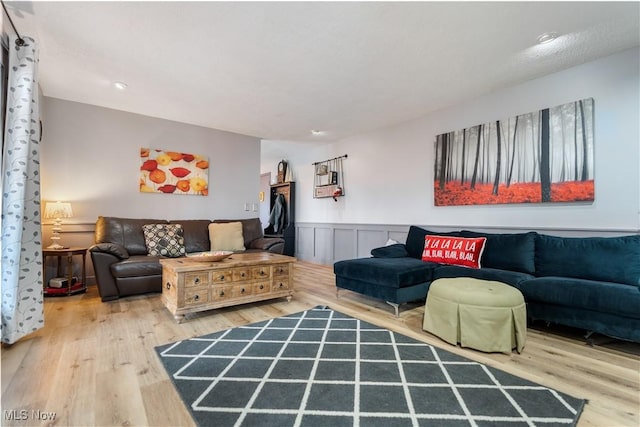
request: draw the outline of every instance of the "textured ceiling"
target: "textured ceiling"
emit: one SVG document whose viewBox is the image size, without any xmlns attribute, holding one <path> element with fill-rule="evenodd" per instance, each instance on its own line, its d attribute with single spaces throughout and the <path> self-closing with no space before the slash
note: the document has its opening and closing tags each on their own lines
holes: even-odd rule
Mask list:
<svg viewBox="0 0 640 427">
<path fill-rule="evenodd" d="M 408 120 L 468 99 L 640 45 L 640 2 L 402 2 L 6 2 L 19 32 L 35 37 L 40 47 L 40 82 L 44 95 L 275 140 L 334 140 Z M 548 46 L 535 45 L 537 35 L 547 31 L 559 32 L 560 38 Z M 124 91 L 116 91 L 111 83 L 122 80 L 130 86 Z M 324 136 L 311 136 L 311 128 L 327 131 Z"/>
</svg>

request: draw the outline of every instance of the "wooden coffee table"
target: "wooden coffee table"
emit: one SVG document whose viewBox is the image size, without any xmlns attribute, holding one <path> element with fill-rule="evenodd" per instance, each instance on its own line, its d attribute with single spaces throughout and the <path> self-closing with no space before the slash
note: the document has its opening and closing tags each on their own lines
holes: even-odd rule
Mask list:
<svg viewBox="0 0 640 427">
<path fill-rule="evenodd" d="M 264 252 L 234 254 L 224 260 L 216 262 L 201 262 L 188 258 L 161 259 L 162 269 L 162 301 L 180 324 L 186 314 L 269 299 L 284 297 L 290 302 L 293 292 L 293 266 L 297 258 Z"/>
</svg>

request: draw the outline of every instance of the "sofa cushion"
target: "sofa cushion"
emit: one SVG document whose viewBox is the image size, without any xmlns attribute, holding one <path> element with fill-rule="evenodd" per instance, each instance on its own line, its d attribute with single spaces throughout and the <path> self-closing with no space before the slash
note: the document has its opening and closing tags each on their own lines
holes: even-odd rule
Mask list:
<svg viewBox="0 0 640 427">
<path fill-rule="evenodd" d="M 500 282 L 519 288 L 519 284 L 523 281 L 532 279 L 535 276 L 525 273 L 489 268 L 473 269 L 457 266 L 442 265 L 436 268 L 433 272 L 433 280 L 444 278 L 449 278 L 468 277 L 478 279 L 496 281 Z"/>
<path fill-rule="evenodd" d="M 219 223 L 240 222 L 242 225 L 242 230 L 244 241 L 244 246 L 248 248 L 253 240 L 264 237 L 264 235 L 260 219 L 258 218 L 252 218 L 248 219 L 237 219 L 233 220 L 225 219 L 217 219 L 212 222 Z"/>
<path fill-rule="evenodd" d="M 211 245 L 209 239 L 209 234 L 208 225 L 212 222 L 209 220 L 171 220 L 170 223 L 182 224 L 185 248 L 187 253 L 203 252 L 210 251 Z"/>
<path fill-rule="evenodd" d="M 397 243 L 381 247 L 375 248 L 371 250 L 371 254 L 373 257 L 384 258 L 396 258 L 407 257 L 408 255 L 404 244 Z"/>
<path fill-rule="evenodd" d="M 141 255 L 135 255 L 137 256 L 132 256 L 125 260 L 111 264 L 110 268 L 112 275 L 116 278 L 123 278 L 143 276 L 160 275 L 162 274 L 162 267 L 159 261 L 160 257 Z"/>
<path fill-rule="evenodd" d="M 209 224 L 209 237 L 211 245 L 210 250 L 213 251 L 244 251 L 245 249 L 242 228 L 242 223 L 238 222 L 230 222 L 226 223 L 213 223 Z"/>
<path fill-rule="evenodd" d="M 577 238 L 558 237 L 538 234 L 536 238 L 536 251 L 535 256 L 536 276 L 561 276 L 600 281 L 621 283 L 640 287 L 640 235 L 634 235 L 618 237 L 599 237 Z"/>
<path fill-rule="evenodd" d="M 144 224 L 143 229 L 148 256 L 158 256 L 174 258 L 186 255 L 182 226 L 179 224 Z"/>
<path fill-rule="evenodd" d="M 346 278 L 342 276 L 336 276 L 336 287 L 353 291 L 370 297 L 377 298 L 393 303 L 400 304 L 411 301 L 420 300 L 424 301 L 429 285 L 428 281 L 411 286 L 406 286 L 401 288 L 397 288 L 374 284 L 353 278 Z"/>
<path fill-rule="evenodd" d="M 337 276 L 356 279 L 362 281 L 396 288 L 400 288 L 414 285 L 432 280 L 432 271 L 438 264 L 428 263 L 408 257 L 403 258 L 364 258 L 339 261 L 334 264 L 334 271 Z"/>
<path fill-rule="evenodd" d="M 408 255 L 413 258 L 421 259 L 424 248 L 425 240 L 425 236 L 429 234 L 433 235 L 450 236 L 461 236 L 460 232 L 456 231 L 452 232 L 437 232 L 429 231 L 420 227 L 414 226 L 410 226 L 405 245 Z"/>
<path fill-rule="evenodd" d="M 480 262 L 486 239 L 485 237 L 467 238 L 450 236 L 426 235 L 422 257 L 423 261 L 452 265 L 457 265 L 477 269 L 481 267 Z"/>
<path fill-rule="evenodd" d="M 485 233 L 463 230 L 460 234 L 465 237 L 486 237 L 486 244 L 482 255 L 481 262 L 482 267 L 516 271 L 531 274 L 535 274 L 535 232 L 507 234 L 499 234 Z"/>
<path fill-rule="evenodd" d="M 277 245 L 284 245 L 284 239 L 277 237 L 269 237 L 265 238 L 259 238 L 251 241 L 249 246 L 247 247 L 247 251 L 252 250 L 258 250 L 269 251 Z M 282 252 L 279 253 L 282 254 Z"/>
<path fill-rule="evenodd" d="M 535 278 L 521 282 L 519 287 L 527 301 L 578 308 L 607 313 L 615 313 L 616 315 L 634 318 L 640 318 L 640 292 L 638 288 L 619 283 L 604 282 L 573 278 L 549 276 Z"/>
<path fill-rule="evenodd" d="M 100 216 L 96 222 L 95 235 L 95 243 L 117 243 L 124 247 L 130 255 L 147 255 L 147 250 L 142 226 L 146 224 L 165 223 L 169 223 L 165 220 L 149 219 L 138 219 L 111 217 L 104 217 Z"/>
</svg>

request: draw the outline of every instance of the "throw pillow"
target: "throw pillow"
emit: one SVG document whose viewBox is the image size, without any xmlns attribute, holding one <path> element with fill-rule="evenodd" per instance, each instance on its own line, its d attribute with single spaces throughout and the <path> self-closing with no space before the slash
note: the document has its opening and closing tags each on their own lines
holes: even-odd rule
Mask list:
<svg viewBox="0 0 640 427">
<path fill-rule="evenodd" d="M 241 222 L 230 222 L 228 223 L 213 223 L 209 224 L 209 234 L 211 246 L 211 251 L 245 251 L 242 224 Z"/>
<path fill-rule="evenodd" d="M 486 237 L 470 238 L 454 237 L 448 236 L 426 235 L 422 257 L 423 261 L 431 262 L 475 268 L 480 268 L 480 261 L 486 240 Z"/>
<path fill-rule="evenodd" d="M 411 225 L 406 240 L 405 246 L 409 256 L 417 259 L 421 258 L 424 249 L 425 237 L 427 235 L 437 235 L 444 236 L 463 237 L 458 231 L 448 232 L 444 232 L 430 231 L 423 228 Z"/>
<path fill-rule="evenodd" d="M 379 258 L 398 258 L 407 257 L 408 255 L 404 244 L 397 243 L 390 245 L 372 249 L 370 254 L 374 257 Z"/>
<path fill-rule="evenodd" d="M 160 256 L 173 258 L 178 257 L 185 256 L 186 252 L 184 243 L 183 230 L 181 224 L 146 224 L 142 226 L 145 239 L 145 243 L 148 255 L 153 256 Z"/>
</svg>

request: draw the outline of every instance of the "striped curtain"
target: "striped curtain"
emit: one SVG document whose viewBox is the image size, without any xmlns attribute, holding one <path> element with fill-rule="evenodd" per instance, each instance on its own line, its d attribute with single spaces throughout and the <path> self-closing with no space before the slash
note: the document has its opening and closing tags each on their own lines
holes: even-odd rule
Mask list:
<svg viewBox="0 0 640 427">
<path fill-rule="evenodd" d="M 39 148 L 40 128 L 38 101 L 37 68 L 38 60 L 36 43 L 32 38 L 24 37 L 25 45 L 17 46 L 14 39 L 9 39 L 9 59 L 5 127 L 2 146 L 2 179 L 1 252 L 1 339 L 3 343 L 11 344 L 28 334 L 42 328 L 44 324 L 40 196 Z"/>
</svg>

